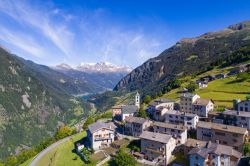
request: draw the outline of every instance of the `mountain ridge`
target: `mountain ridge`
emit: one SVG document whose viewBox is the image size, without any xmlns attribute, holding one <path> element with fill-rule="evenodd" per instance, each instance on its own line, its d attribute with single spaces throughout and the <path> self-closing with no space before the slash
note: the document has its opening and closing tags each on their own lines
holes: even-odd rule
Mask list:
<svg viewBox="0 0 250 166">
<path fill-rule="evenodd" d="M 79 99 L 73 97 L 68 90 L 62 90 L 68 86 L 64 86 L 58 83 L 57 77 L 52 79 L 52 75 L 66 78 L 67 77 L 44 66 L 36 64 L 30 61 L 27 61 L 10 53 L 4 49 L 0 48 L 0 125 L 0 160 L 11 154 L 15 154 L 19 152 L 23 149 L 34 145 L 38 143 L 43 139 L 53 134 L 58 126 L 62 124 L 68 124 L 72 122 L 72 120 L 79 120 L 88 115 L 91 108 L 91 105 Z M 45 76 L 48 71 L 50 75 Z"/>
<path fill-rule="evenodd" d="M 165 50 L 158 56 L 150 59 L 145 62 L 140 66 L 135 69 L 121 80 L 116 86 L 113 90 L 120 91 L 131 91 L 138 90 L 146 92 L 153 92 L 153 90 L 159 90 L 170 81 L 170 80 L 179 76 L 186 75 L 194 74 L 200 71 L 205 70 L 214 63 L 221 59 L 228 57 L 233 52 L 240 48 L 250 44 L 250 21 L 245 21 L 240 23 L 228 26 L 228 27 L 220 31 L 206 33 L 197 37 L 191 38 L 185 38 L 179 41 L 171 47 Z"/>
</svg>

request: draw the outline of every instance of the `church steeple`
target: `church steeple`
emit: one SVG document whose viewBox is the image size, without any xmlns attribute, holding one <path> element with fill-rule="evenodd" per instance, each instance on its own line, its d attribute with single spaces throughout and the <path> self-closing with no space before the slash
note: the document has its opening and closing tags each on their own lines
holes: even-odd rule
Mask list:
<svg viewBox="0 0 250 166">
<path fill-rule="evenodd" d="M 140 95 L 137 90 L 135 97 L 135 104 L 139 109 L 140 107 Z"/>
</svg>

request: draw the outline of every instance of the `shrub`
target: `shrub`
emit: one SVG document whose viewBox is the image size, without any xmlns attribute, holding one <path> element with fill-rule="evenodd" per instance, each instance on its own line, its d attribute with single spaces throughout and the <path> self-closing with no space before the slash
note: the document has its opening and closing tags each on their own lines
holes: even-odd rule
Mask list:
<svg viewBox="0 0 250 166">
<path fill-rule="evenodd" d="M 62 127 L 57 131 L 55 136 L 56 140 L 59 140 L 68 136 L 72 135 L 73 130 L 69 127 L 68 126 L 64 126 Z"/>
<path fill-rule="evenodd" d="M 115 161 L 116 165 L 123 166 L 135 166 L 137 163 L 135 159 L 132 155 L 125 152 L 124 151 L 123 149 L 120 149 L 118 153 L 115 157 Z"/>
<path fill-rule="evenodd" d="M 188 89 L 188 91 L 192 93 L 193 92 L 198 88 L 198 85 L 194 83 L 189 83 L 191 84 L 188 84 L 186 88 Z"/>
</svg>

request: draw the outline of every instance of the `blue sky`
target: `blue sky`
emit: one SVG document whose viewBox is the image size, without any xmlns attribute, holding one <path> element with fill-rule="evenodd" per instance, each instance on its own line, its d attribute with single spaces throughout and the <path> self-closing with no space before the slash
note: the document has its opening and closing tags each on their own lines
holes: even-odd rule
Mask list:
<svg viewBox="0 0 250 166">
<path fill-rule="evenodd" d="M 194 37 L 210 31 L 214 31 L 222 29 L 231 24 L 237 23 L 244 20 L 250 20 L 250 0 L 189 0 L 177 0 L 173 1 L 161 0 L 56 0 L 44 1 L 4 0 L 0 0 L 0 44 L 12 52 L 26 59 L 32 60 L 38 63 L 48 65 L 54 65 L 62 63 L 67 63 L 73 65 L 77 65 L 83 62 L 96 62 L 105 61 L 120 65 L 127 65 L 134 68 L 141 64 L 148 59 L 156 56 L 167 48 L 171 46 L 183 37 Z"/>
</svg>

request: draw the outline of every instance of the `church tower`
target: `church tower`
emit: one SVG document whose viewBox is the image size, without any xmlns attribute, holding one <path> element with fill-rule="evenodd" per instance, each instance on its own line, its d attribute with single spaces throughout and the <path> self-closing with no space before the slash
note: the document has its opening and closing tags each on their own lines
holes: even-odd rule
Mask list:
<svg viewBox="0 0 250 166">
<path fill-rule="evenodd" d="M 140 107 L 140 94 L 137 92 L 135 96 L 135 104 L 139 109 Z"/>
</svg>

